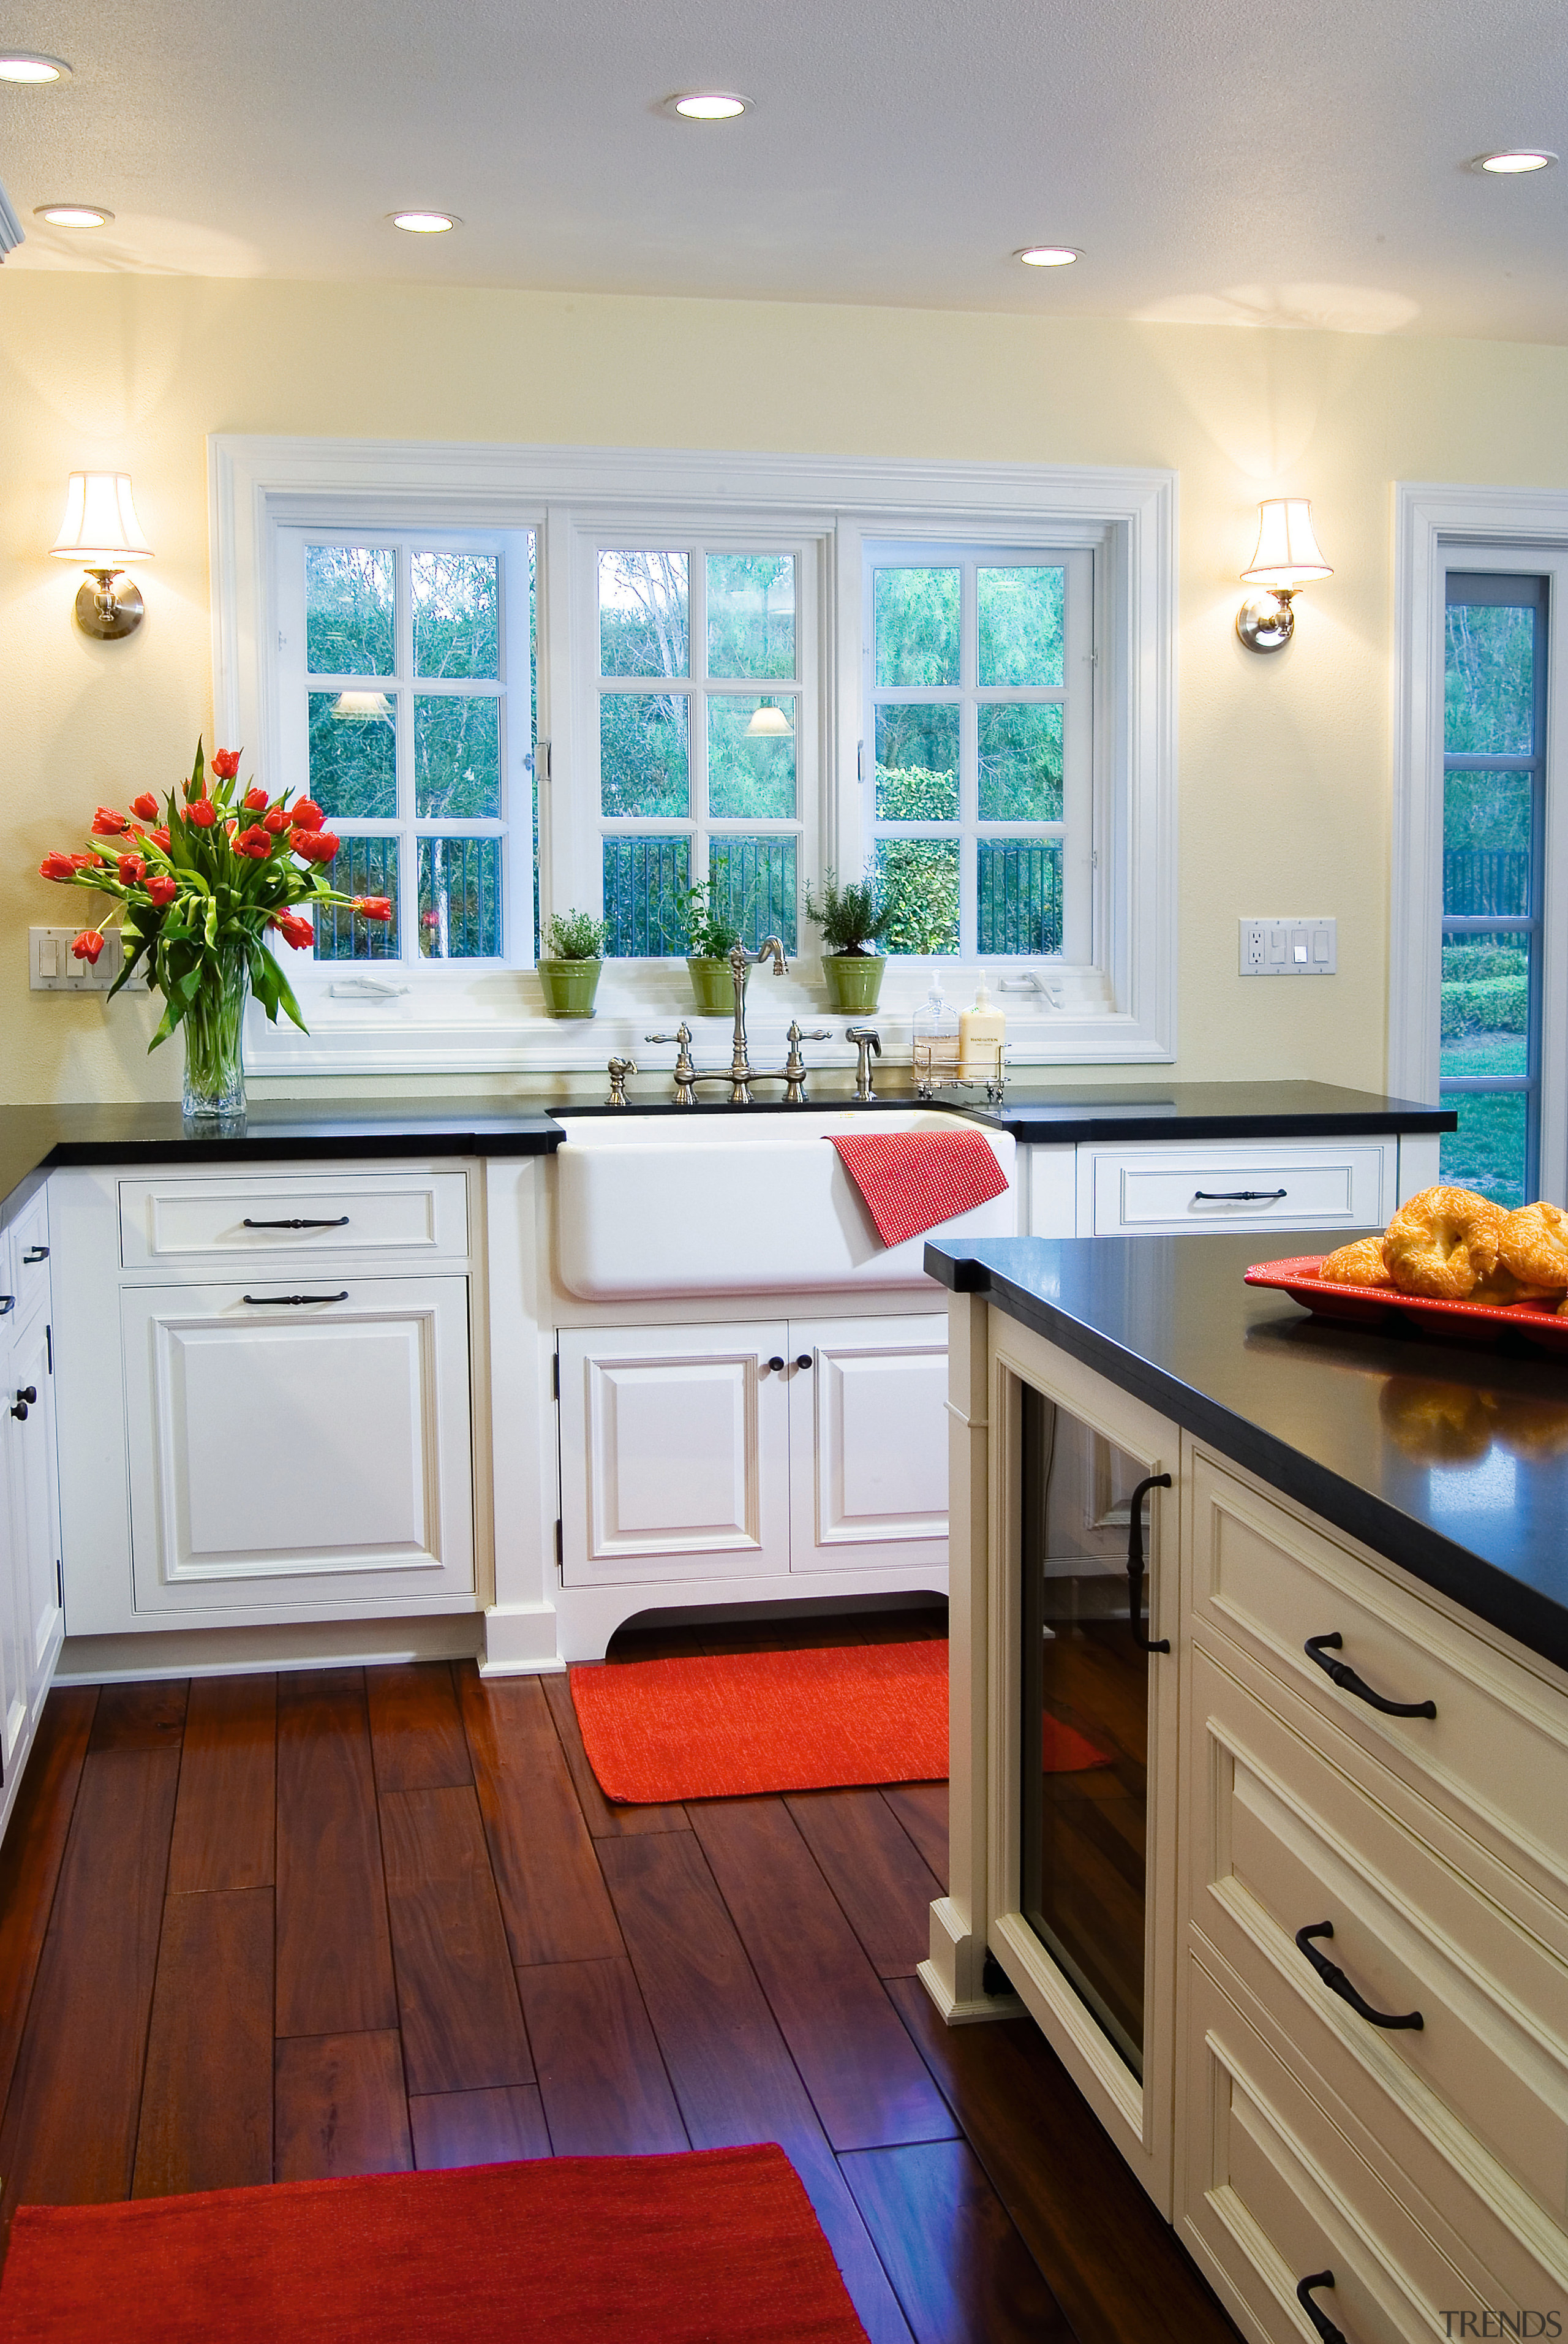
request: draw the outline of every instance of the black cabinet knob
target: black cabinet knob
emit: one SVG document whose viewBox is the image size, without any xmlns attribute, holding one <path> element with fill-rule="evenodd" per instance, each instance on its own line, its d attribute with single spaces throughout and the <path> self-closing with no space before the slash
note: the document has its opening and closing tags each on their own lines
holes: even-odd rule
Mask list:
<svg viewBox="0 0 1568 2344">
<path fill-rule="evenodd" d="M 15 1396 L 18 1401 L 30 1404 L 35 1403 L 37 1396 L 35 1386 L 30 1385 L 25 1388 L 19 1388 Z"/>
<path fill-rule="evenodd" d="M 804 1370 L 809 1369 L 813 1365 L 813 1354 L 804 1352 L 797 1356 L 795 1364 L 798 1369 Z"/>
<path fill-rule="evenodd" d="M 787 1364 L 783 1357 L 776 1354 L 768 1359 L 765 1364 L 771 1370 L 775 1372 L 782 1371 Z"/>
</svg>

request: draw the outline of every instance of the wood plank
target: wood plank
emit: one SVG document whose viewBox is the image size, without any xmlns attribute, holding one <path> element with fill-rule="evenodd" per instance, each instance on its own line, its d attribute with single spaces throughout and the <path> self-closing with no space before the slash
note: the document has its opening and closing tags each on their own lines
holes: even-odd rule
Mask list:
<svg viewBox="0 0 1568 2344">
<path fill-rule="evenodd" d="M 918 2343 L 924 2344 L 1074 2344 L 1072 2329 L 969 2145 L 961 2139 L 859 2153 L 839 2160 Z"/>
<path fill-rule="evenodd" d="M 270 1888 L 275 1883 L 276 1679 L 269 1673 L 193 1679 L 186 1718 L 169 1881 L 169 1894 Z"/>
<path fill-rule="evenodd" d="M 272 2179 L 274 1894 L 268 1886 L 169 1896 L 166 1907 L 148 2042 L 132 2190 L 137 2198 L 267 2183 Z"/>
<path fill-rule="evenodd" d="M 911 1974 L 930 1950 L 930 1904 L 943 1894 L 941 1885 L 878 1789 L 849 1789 L 789 1795 L 785 1803 L 878 1974 L 884 1977 Z"/>
<path fill-rule="evenodd" d="M 691 1810 L 694 1831 L 834 2151 L 840 2152 L 953 2137 L 954 2121 L 781 1798 L 759 1798 L 696 1803 Z"/>
<path fill-rule="evenodd" d="M 179 1763 L 176 1748 L 90 1751 L 85 1762 L 55 1902 L 0 2134 L 5 2218 L 17 2202 L 93 2204 L 129 2194 Z"/>
<path fill-rule="evenodd" d="M 1185 2344 L 1236 2344 L 1237 2332 L 1171 2229 L 1160 2217 L 1040 2031 L 1027 2019 L 948 2028 L 917 1979 L 892 1981 L 887 1989 L 940 2085 L 999 2196 L 1082 2344 L 1124 2344 L 1130 2337 L 1175 2336 Z"/>
<path fill-rule="evenodd" d="M 548 2157 L 552 2149 L 538 2087 L 527 2086 L 409 2097 L 408 2109 L 416 2166 L 421 2170 L 447 2169 L 477 2165 Z"/>
<path fill-rule="evenodd" d="M 684 2150 L 690 2147 L 629 1962 L 618 1958 L 519 1969 L 518 1981 L 552 2143 L 557 2155 L 652 2154 Z"/>
<path fill-rule="evenodd" d="M 188 1680 L 105 1684 L 100 1688 L 88 1750 L 93 1753 L 116 1750 L 146 1750 L 179 1747 L 184 1728 L 188 1692 Z"/>
<path fill-rule="evenodd" d="M 520 1966 L 617 1957 L 624 1949 L 589 1834 L 539 1680 L 527 1676 L 485 1681 L 466 1662 L 458 1672 L 459 1692 L 484 1824 L 513 1962 Z"/>
<path fill-rule="evenodd" d="M 0 1852 L 0 2111 L 9 2091 L 59 1878 L 97 1698 L 94 1688 L 57 1688 L 49 1692 Z"/>
<path fill-rule="evenodd" d="M 279 1680 L 277 1762 L 276 2034 L 280 2036 L 327 2036 L 397 2026 L 397 2014 L 362 1670 L 303 1672 Z"/>
<path fill-rule="evenodd" d="M 381 1793 L 461 1786 L 473 1779 L 449 1662 L 379 1665 L 367 1669 L 366 1684 L 377 1786 Z"/>
<path fill-rule="evenodd" d="M 388 1793 L 380 1800 L 382 1836 L 405 2066 L 409 2091 L 425 2095 L 532 2083 L 534 2074 L 475 1790 L 470 1786 Z"/>
<path fill-rule="evenodd" d="M 685 1829 L 687 1821 L 685 1807 L 678 1803 L 630 1805 L 607 1802 L 595 1778 L 583 1744 L 568 1679 L 564 1673 L 540 1680 L 588 1829 L 597 1842 L 607 1837 L 661 1834 Z"/>
<path fill-rule="evenodd" d="M 907 2325 L 692 1833 L 669 1832 L 606 1838 L 598 1850 L 634 1968 L 691 2144 L 698 2148 L 765 2141 L 782 2144 L 799 2171 L 872 2344 L 910 2344 Z"/>
<path fill-rule="evenodd" d="M 398 2038 L 396 2029 L 278 2041 L 275 2046 L 274 2177 L 281 2182 L 412 2169 L 413 2157 Z"/>
<path fill-rule="evenodd" d="M 879 1792 L 946 1894 L 950 1881 L 949 1860 L 949 1786 L 945 1782 L 885 1786 Z"/>
</svg>

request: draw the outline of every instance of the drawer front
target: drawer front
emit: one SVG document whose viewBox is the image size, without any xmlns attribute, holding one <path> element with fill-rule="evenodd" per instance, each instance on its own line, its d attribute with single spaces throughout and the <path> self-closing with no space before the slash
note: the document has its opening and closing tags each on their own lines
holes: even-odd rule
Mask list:
<svg viewBox="0 0 1568 2344">
<path fill-rule="evenodd" d="M 329 1169 L 319 1174 L 187 1181 L 173 1177 L 120 1182 L 121 1259 L 127 1269 L 153 1267 L 205 1268 L 276 1255 L 406 1256 L 417 1261 L 465 1258 L 467 1250 L 467 1179 L 462 1172 L 367 1174 Z"/>
<path fill-rule="evenodd" d="M 1559 1897 L 1568 1887 L 1568 1800 L 1542 1789 L 1568 1783 L 1568 1707 L 1560 1692 L 1341 1545 L 1243 1484 L 1196 1449 L 1191 1473 L 1193 1516 L 1191 1599 L 1198 1622 L 1236 1641 L 1386 1765 L 1483 1837 L 1504 1843 L 1532 1878 L 1544 1873 Z M 1391 1717 L 1334 1683 L 1305 1652 L 1306 1640 L 1332 1634 L 1343 1640 L 1331 1656 L 1388 1700 L 1435 1705 L 1436 1717 Z"/>
<path fill-rule="evenodd" d="M 1202 1723 L 1196 1742 L 1190 1911 L 1193 1927 L 1223 1955 L 1295 2040 L 1309 2017 L 1491 2197 L 1529 2228 L 1513 2187 L 1525 2190 L 1557 2226 L 1568 2218 L 1568 1965 L 1495 1907 L 1434 1852 L 1199 1651 L 1192 1662 L 1192 1716 Z M 1328 1923 L 1332 1935 L 1308 1940 L 1375 2011 L 1420 2017 L 1421 2027 L 1379 2027 L 1321 1978 L 1295 1934 Z"/>
<path fill-rule="evenodd" d="M 0 1288 L 16 1294 L 15 1323 L 19 1326 L 36 1308 L 47 1301 L 50 1288 L 47 1189 L 42 1187 L 5 1232 L 11 1248 L 8 1281 L 0 1278 Z"/>
<path fill-rule="evenodd" d="M 1250 2334 L 1297 2344 L 1307 2329 L 1298 2306 L 1297 2285 L 1309 2276 L 1331 2272 L 1333 2284 L 1315 2290 L 1312 2300 L 1354 2344 L 1411 2344 L 1450 2334 L 1552 2334 L 1552 2327 L 1501 2329 L 1495 2315 L 1561 2307 L 1563 2292 L 1554 2278 L 1524 2264 L 1500 2275 L 1483 2258 L 1486 2226 L 1477 2233 L 1442 2171 L 1407 2173 L 1335 2095 L 1280 2054 L 1279 2039 L 1245 2002 L 1231 1998 L 1200 1961 L 1191 1962 L 1187 1976 L 1188 2082 L 1178 2224 L 1185 2241 Z M 1435 2181 L 1437 2201 L 1422 2194 L 1422 2179 Z"/>
<path fill-rule="evenodd" d="M 1089 1215 L 1079 1221 L 1095 1235 L 1211 1229 L 1230 1233 L 1271 1223 L 1282 1229 L 1345 1229 L 1375 1226 L 1385 1218 L 1385 1187 L 1395 1159 L 1392 1148 L 1375 1142 L 1333 1146 L 1281 1143 L 1271 1148 L 1185 1147 L 1086 1151 Z"/>
</svg>

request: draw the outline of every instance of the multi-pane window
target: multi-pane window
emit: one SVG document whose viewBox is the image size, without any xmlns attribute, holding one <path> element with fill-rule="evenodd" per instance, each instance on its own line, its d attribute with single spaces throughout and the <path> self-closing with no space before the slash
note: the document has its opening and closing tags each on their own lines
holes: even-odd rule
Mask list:
<svg viewBox="0 0 1568 2344">
<path fill-rule="evenodd" d="M 799 613 L 800 558 L 797 551 L 721 550 L 701 544 L 653 548 L 600 544 L 595 565 L 597 803 L 608 955 L 651 957 L 687 951 L 686 894 L 694 882 L 707 882 L 709 907 L 730 921 L 752 946 L 771 931 L 796 950 L 808 754 L 800 743 L 809 679 Z"/>
<path fill-rule="evenodd" d="M 388 896 L 394 914 L 386 928 L 325 911 L 317 915 L 317 960 L 502 961 L 533 957 L 533 877 L 534 539 L 529 531 L 432 535 L 284 530 L 279 587 L 283 736 L 287 781 L 314 798 L 342 843 L 329 875 L 344 892 Z M 516 823 L 520 853 L 508 854 L 509 827 Z"/>
<path fill-rule="evenodd" d="M 1442 1141 L 1442 1176 L 1514 1207 L 1538 1195 L 1542 927 L 1547 599 L 1543 577 L 1449 572 L 1446 590 L 1440 1091 L 1459 1114 L 1459 1128 Z"/>
<path fill-rule="evenodd" d="M 864 625 L 865 702 L 871 764 L 868 861 L 896 908 L 881 941 L 890 952 L 981 958 L 1019 955 L 1087 958 L 1090 951 L 1091 843 L 1091 556 L 1086 553 L 869 546 L 866 551 Z"/>
</svg>

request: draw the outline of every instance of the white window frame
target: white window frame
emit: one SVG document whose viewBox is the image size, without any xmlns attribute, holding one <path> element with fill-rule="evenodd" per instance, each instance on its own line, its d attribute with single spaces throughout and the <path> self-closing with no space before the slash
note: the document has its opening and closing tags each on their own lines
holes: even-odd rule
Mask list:
<svg viewBox="0 0 1568 2344">
<path fill-rule="evenodd" d="M 1396 484 L 1395 652 L 1393 666 L 1393 844 L 1390 972 L 1388 1086 L 1392 1095 L 1427 1104 L 1439 1103 L 1446 577 L 1452 568 L 1547 576 L 1549 605 L 1544 841 L 1543 850 L 1540 1192 L 1548 1200 L 1568 1205 L 1568 492 L 1401 482 Z"/>
<path fill-rule="evenodd" d="M 860 804 L 871 783 L 861 685 L 862 551 L 866 541 L 1087 549 L 1094 554 L 1097 644 L 1091 958 L 988 963 L 1005 978 L 1013 1066 L 1168 1064 L 1176 1048 L 1176 479 L 1170 471 L 758 455 L 222 436 L 208 440 L 215 724 L 223 745 L 241 744 L 268 787 L 278 786 L 275 530 L 292 520 L 362 529 L 537 530 L 541 914 L 598 900 L 597 713 L 587 672 L 580 566 L 596 536 L 668 541 L 671 528 L 734 544 L 815 549 L 819 673 L 815 789 L 801 782 L 800 817 L 819 829 L 816 855 L 803 844 L 799 877 L 861 869 L 869 834 Z M 250 1014 L 246 1058 L 255 1075 L 441 1075 L 602 1068 L 610 1053 L 629 1051 L 646 1070 L 670 1056 L 644 1044 L 649 1026 L 672 1027 L 690 1000 L 684 965 L 668 960 L 607 963 L 592 1024 L 558 1024 L 546 1017 L 536 974 L 488 965 L 387 969 L 406 992 L 367 999 L 315 998 L 307 1036 Z M 751 988 L 753 1057 L 782 1048 L 785 1025 L 824 1021 L 816 932 L 805 928 L 789 976 Z M 933 965 L 954 998 L 979 970 L 947 957 L 890 962 L 878 1020 L 889 1056 L 901 1056 Z M 849 1045 L 815 1045 L 813 1064 L 852 1064 Z"/>
</svg>

